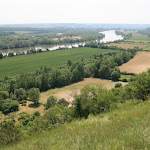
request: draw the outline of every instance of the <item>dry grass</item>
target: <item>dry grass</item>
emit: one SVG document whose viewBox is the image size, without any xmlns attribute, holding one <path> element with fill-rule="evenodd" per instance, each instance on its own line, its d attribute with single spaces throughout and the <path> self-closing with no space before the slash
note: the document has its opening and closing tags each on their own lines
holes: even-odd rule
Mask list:
<svg viewBox="0 0 150 150">
<path fill-rule="evenodd" d="M 146 40 L 126 40 L 124 41 L 129 42 L 142 43 L 150 43 L 150 41 Z"/>
<path fill-rule="evenodd" d="M 114 82 L 110 80 L 98 79 L 91 78 L 87 78 L 82 81 L 65 87 L 53 89 L 49 90 L 45 92 L 41 93 L 40 97 L 40 101 L 39 101 L 41 105 L 37 106 L 33 105 L 33 102 L 29 101 L 27 101 L 26 106 L 21 106 L 23 105 L 19 104 L 19 111 L 11 113 L 8 115 L 6 115 L 0 114 L 0 122 L 6 119 L 8 119 L 12 117 L 10 116 L 14 116 L 14 120 L 15 118 L 16 122 L 19 116 L 18 114 L 23 112 L 27 112 L 28 114 L 32 114 L 36 111 L 39 111 L 42 116 L 45 112 L 43 104 L 47 102 L 47 98 L 50 96 L 55 96 L 59 99 L 61 98 L 65 98 L 67 101 L 71 103 L 75 94 L 80 94 L 80 89 L 84 87 L 86 85 L 101 85 L 109 89 L 113 88 L 117 82 Z M 124 85 L 128 83 L 120 82 Z"/>
<path fill-rule="evenodd" d="M 58 40 L 71 39 L 80 39 L 82 38 L 78 36 L 72 37 L 65 36 L 67 37 L 57 38 L 56 38 L 51 39 L 57 41 Z"/>
<path fill-rule="evenodd" d="M 145 44 L 145 45 L 134 43 L 130 44 L 122 43 L 110 43 L 112 44 L 107 44 L 107 46 L 115 46 L 127 49 L 130 48 L 131 49 L 135 47 L 143 48 L 149 46 Z"/>
<path fill-rule="evenodd" d="M 109 89 L 113 88 L 117 82 L 114 82 L 110 80 L 99 79 L 89 78 L 85 78 L 83 81 L 76 83 L 73 84 L 62 88 L 58 88 L 50 90 L 49 90 L 46 92 L 41 93 L 40 102 L 42 103 L 46 103 L 48 97 L 54 95 L 52 96 L 56 96 L 59 100 L 61 98 L 65 98 L 68 102 L 72 102 L 73 101 L 73 97 L 75 94 L 79 94 L 80 93 L 80 89 L 84 87 L 86 85 L 101 85 Z M 124 85 L 128 83 L 120 82 Z"/>
<path fill-rule="evenodd" d="M 126 72 L 130 73 L 134 73 L 137 74 L 141 73 L 145 71 L 149 68 L 150 68 L 150 52 L 137 52 L 136 56 L 128 62 L 119 67 L 122 72 L 126 71 Z"/>
</svg>

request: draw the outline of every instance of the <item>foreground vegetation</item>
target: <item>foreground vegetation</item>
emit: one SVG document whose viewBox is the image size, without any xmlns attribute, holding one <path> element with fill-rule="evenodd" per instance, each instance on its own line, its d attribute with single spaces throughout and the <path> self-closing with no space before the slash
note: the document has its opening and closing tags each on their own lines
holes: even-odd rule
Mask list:
<svg viewBox="0 0 150 150">
<path fill-rule="evenodd" d="M 30 138 L 26 138 L 16 143 L 7 146 L 1 149 L 10 150 L 18 150 L 22 149 L 27 150 L 31 149 L 38 150 L 38 149 L 45 150 L 51 149 L 54 150 L 64 149 L 66 150 L 73 149 L 77 150 L 80 149 L 84 150 L 91 149 L 99 150 L 100 149 L 107 150 L 114 149 L 118 149 L 122 150 L 124 149 L 129 150 L 134 149 L 138 150 L 145 149 L 150 149 L 149 141 L 150 135 L 149 127 L 150 121 L 150 101 L 140 103 L 139 101 L 132 101 L 134 102 L 129 102 L 122 104 L 118 104 L 116 109 L 110 112 L 104 113 L 100 115 L 94 116 L 89 116 L 86 120 L 84 119 L 71 122 L 73 123 L 66 124 L 56 129 L 32 136 Z"/>
<path fill-rule="evenodd" d="M 78 62 L 68 59 L 67 64 L 57 67 L 42 67 L 35 71 L 36 72 L 25 73 L 12 77 L 7 76 L 3 79 L 1 79 L 0 100 L 0 109 L 2 113 L 7 115 L 11 112 L 18 111 L 18 104 L 26 105 L 26 101 L 32 101 L 33 103 L 31 107 L 38 107 L 41 105 L 45 108 L 45 113 L 41 115 L 38 111 L 31 114 L 24 112 L 18 114 L 18 118 L 16 121 L 13 113 L 8 120 L 0 123 L 0 145 L 6 145 L 10 143 L 8 146 L 2 148 L 21 149 L 23 145 L 25 149 L 103 149 L 149 149 L 148 139 L 149 139 L 148 129 L 150 115 L 148 107 L 149 103 L 150 82 L 150 70 L 135 76 L 124 72 L 122 76 L 118 66 L 129 61 L 130 59 L 134 57 L 139 48 L 129 49 L 125 51 L 125 49 L 114 47 L 110 47 L 113 51 L 97 54 L 92 56 L 88 59 L 82 59 Z M 46 103 L 40 104 L 39 101 L 40 91 L 45 91 L 52 88 L 61 87 L 80 81 L 88 77 L 104 78 L 115 81 L 122 80 L 129 83 L 123 87 L 121 83 L 116 84 L 114 88 L 109 90 L 100 86 L 86 86 L 81 90 L 79 95 L 74 95 L 74 101 L 71 103 L 67 102 L 64 98 L 58 99 L 53 96 L 48 97 Z M 93 42 L 84 45 L 89 48 L 81 48 L 85 49 L 102 50 L 99 48 L 107 49 L 108 47 L 103 44 Z M 114 52 L 117 48 L 118 53 Z M 11 144 L 14 141 L 15 145 Z"/>
</svg>

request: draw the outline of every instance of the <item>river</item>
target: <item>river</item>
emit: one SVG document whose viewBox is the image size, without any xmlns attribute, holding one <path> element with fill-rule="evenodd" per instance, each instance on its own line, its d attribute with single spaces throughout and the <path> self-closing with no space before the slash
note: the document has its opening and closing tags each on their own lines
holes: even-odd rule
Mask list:
<svg viewBox="0 0 150 150">
<path fill-rule="evenodd" d="M 0 50 L 1 53 L 2 51 L 3 55 L 7 55 L 8 53 L 13 52 L 14 54 L 19 53 L 28 53 L 26 52 L 32 49 L 38 50 L 41 49 L 42 51 L 46 51 L 47 49 L 51 51 L 56 50 L 60 48 L 67 48 L 78 47 L 80 45 L 84 46 L 85 44 L 85 42 L 81 42 L 83 43 L 65 44 L 45 45 L 39 45 L 32 47 L 18 48 L 12 49 Z M 106 31 L 100 32 L 98 33 L 102 33 L 106 35 L 105 36 L 102 40 L 99 41 L 104 43 L 108 42 L 112 42 L 118 40 L 123 40 L 121 39 L 125 38 L 120 35 L 116 35 L 115 30 L 109 30 L 111 31 Z"/>
<path fill-rule="evenodd" d="M 109 42 L 113 42 L 117 40 L 121 40 L 125 38 L 124 37 L 120 35 L 116 35 L 115 30 L 111 30 L 109 31 L 99 32 L 99 33 L 105 34 L 105 38 L 104 38 L 101 40 L 99 41 L 104 43 Z"/>
</svg>

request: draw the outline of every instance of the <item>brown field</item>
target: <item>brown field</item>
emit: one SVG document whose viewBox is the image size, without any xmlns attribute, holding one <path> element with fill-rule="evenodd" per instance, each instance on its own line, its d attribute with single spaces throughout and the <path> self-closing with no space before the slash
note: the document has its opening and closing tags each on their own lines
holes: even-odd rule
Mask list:
<svg viewBox="0 0 150 150">
<path fill-rule="evenodd" d="M 86 85 L 101 85 L 109 89 L 113 88 L 118 82 L 114 82 L 110 80 L 101 79 L 91 78 L 85 78 L 83 81 L 76 83 L 73 84 L 62 88 L 58 88 L 50 90 L 46 92 L 41 93 L 40 102 L 42 103 L 46 103 L 48 97 L 54 95 L 52 96 L 56 96 L 59 100 L 61 98 L 65 98 L 68 102 L 72 102 L 73 101 L 73 97 L 75 94 L 79 94 L 80 93 L 80 89 L 84 87 Z M 124 85 L 128 83 L 121 82 L 123 86 Z"/>
<path fill-rule="evenodd" d="M 75 37 L 68 37 L 56 38 L 51 39 L 57 41 L 58 40 L 71 39 L 81 39 L 81 37 L 77 36 L 73 36 Z"/>
<path fill-rule="evenodd" d="M 146 40 L 126 40 L 124 41 L 129 42 L 142 43 L 150 43 L 150 41 Z"/>
<path fill-rule="evenodd" d="M 148 46 L 149 45 L 145 45 L 134 43 L 130 44 L 122 43 L 110 43 L 112 44 L 107 44 L 107 46 L 115 46 L 127 49 L 130 48 L 131 49 L 137 46 L 140 48 L 143 48 Z"/>
<path fill-rule="evenodd" d="M 149 68 L 150 68 L 150 52 L 137 52 L 136 56 L 128 62 L 119 67 L 121 72 L 124 72 L 125 71 L 129 73 L 133 73 L 137 74 L 141 73 L 145 71 Z"/>
</svg>

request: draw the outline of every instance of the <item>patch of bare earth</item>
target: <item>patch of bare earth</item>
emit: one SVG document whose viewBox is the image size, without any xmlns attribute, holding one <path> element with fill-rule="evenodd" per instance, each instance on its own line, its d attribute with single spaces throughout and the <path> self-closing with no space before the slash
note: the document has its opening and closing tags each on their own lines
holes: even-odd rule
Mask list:
<svg viewBox="0 0 150 150">
<path fill-rule="evenodd" d="M 150 52 L 137 52 L 136 56 L 128 62 L 119 67 L 121 72 L 127 71 L 125 72 L 129 73 L 133 73 L 137 74 L 141 73 L 145 71 L 149 68 L 150 68 Z"/>
<path fill-rule="evenodd" d="M 41 93 L 40 102 L 42 103 L 46 103 L 48 97 L 51 96 L 55 96 L 59 99 L 61 98 L 65 98 L 68 102 L 72 102 L 74 98 L 73 98 L 75 94 L 80 94 L 80 89 L 84 87 L 86 85 L 101 85 L 109 89 L 113 88 L 118 82 L 114 82 L 110 80 L 101 79 L 89 78 L 85 78 L 83 81 L 76 83 L 73 84 L 62 88 L 58 88 L 50 90 L 46 92 Z M 120 82 L 124 85 L 128 83 Z"/>
</svg>

